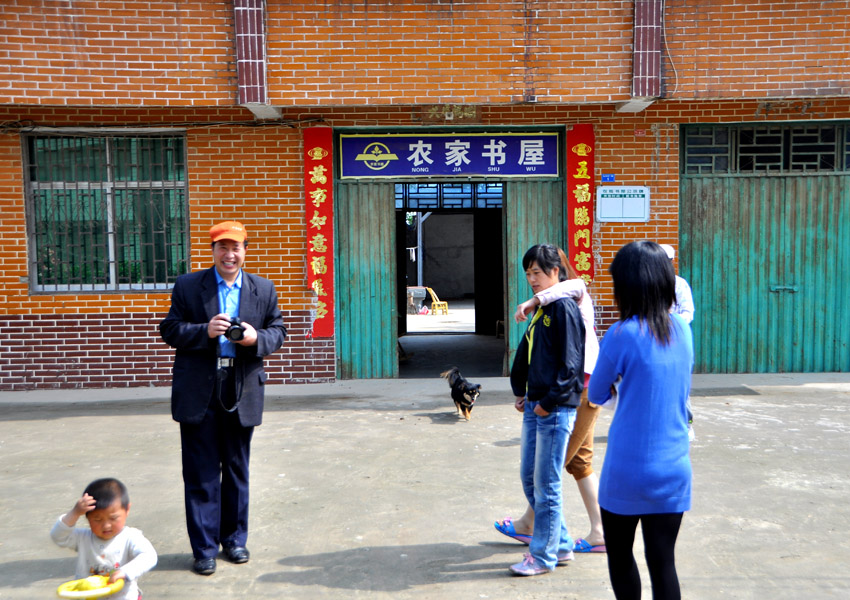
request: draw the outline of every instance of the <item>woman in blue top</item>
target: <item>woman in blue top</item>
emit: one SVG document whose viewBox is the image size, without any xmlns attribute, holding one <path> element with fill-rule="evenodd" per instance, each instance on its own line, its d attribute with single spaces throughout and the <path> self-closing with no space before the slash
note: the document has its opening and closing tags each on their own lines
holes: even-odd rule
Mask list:
<svg viewBox="0 0 850 600">
<path fill-rule="evenodd" d="M 641 598 L 640 577 L 632 550 L 637 525 L 640 520 L 654 599 L 677 599 L 681 597 L 674 556 L 675 544 L 683 514 L 691 505 L 691 470 L 686 403 L 689 393 L 693 360 L 693 345 L 690 329 L 679 316 L 668 312 L 675 298 L 675 272 L 665 252 L 656 242 L 637 241 L 620 248 L 609 269 L 614 282 L 614 296 L 621 318 L 605 333 L 589 390 L 589 402 L 602 405 L 617 396 L 617 406 L 609 431 L 607 448 L 600 480 L 599 495 L 611 583 L 617 600 Z"/>
<path fill-rule="evenodd" d="M 521 437 L 521 479 L 525 496 L 534 510 L 534 530 L 525 559 L 509 568 L 513 573 L 526 576 L 548 573 L 558 564 L 573 559 L 574 540 L 568 534 L 562 511 L 562 488 L 561 477 L 567 446 L 584 385 L 585 328 L 578 305 L 571 298 L 561 298 L 537 310 L 518 346 L 512 367 L 510 380 L 517 410 L 523 413 Z M 522 262 L 528 283 L 536 294 L 566 279 L 567 274 L 556 247 L 551 245 L 535 245 L 527 251 Z"/>
</svg>

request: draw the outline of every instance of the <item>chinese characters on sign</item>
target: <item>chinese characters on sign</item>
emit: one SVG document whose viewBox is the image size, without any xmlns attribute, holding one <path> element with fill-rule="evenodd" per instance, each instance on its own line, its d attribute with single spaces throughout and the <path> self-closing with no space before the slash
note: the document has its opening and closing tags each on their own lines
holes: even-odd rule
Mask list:
<svg viewBox="0 0 850 600">
<path fill-rule="evenodd" d="M 444 104 L 440 105 L 423 105 L 421 116 L 422 123 L 445 123 L 450 122 L 479 123 L 481 120 L 481 107 L 476 105 L 450 104 Z"/>
<path fill-rule="evenodd" d="M 458 133 L 418 135 L 399 134 L 349 135 L 340 135 L 340 178 L 373 178 L 478 176 L 505 177 L 558 177 L 558 134 L 554 132 L 536 133 L 486 133 L 480 134 Z"/>
<path fill-rule="evenodd" d="M 567 131 L 566 173 L 568 237 L 567 243 L 569 259 L 579 276 L 589 285 L 594 279 L 594 264 L 592 248 L 592 237 L 594 185 L 594 149 L 595 139 L 592 124 L 577 124 Z"/>
<path fill-rule="evenodd" d="M 305 216 L 307 243 L 307 283 L 317 296 L 315 319 L 312 332 L 313 337 L 332 337 L 334 333 L 333 208 L 333 186 L 332 127 L 312 127 L 304 129 L 304 153 Z"/>
</svg>

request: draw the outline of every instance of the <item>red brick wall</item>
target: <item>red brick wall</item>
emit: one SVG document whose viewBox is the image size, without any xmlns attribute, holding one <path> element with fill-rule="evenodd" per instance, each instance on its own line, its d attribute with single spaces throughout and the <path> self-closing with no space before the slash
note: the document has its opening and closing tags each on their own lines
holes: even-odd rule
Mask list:
<svg viewBox="0 0 850 600">
<path fill-rule="evenodd" d="M 850 1 L 809 2 L 761 0 L 716 0 L 695 2 L 691 0 L 666 0 L 666 47 L 673 58 L 665 62 L 665 96 L 677 98 L 769 98 L 850 95 L 850 72 L 847 67 L 850 53 Z"/>
<path fill-rule="evenodd" d="M 312 295 L 307 291 L 305 266 L 306 230 L 303 214 L 299 130 L 286 126 L 260 127 L 235 125 L 231 122 L 247 118 L 243 110 L 68 108 L 44 107 L 31 109 L 0 106 L 0 122 L 30 120 L 42 125 L 132 124 L 187 123 L 193 270 L 211 265 L 207 232 L 214 221 L 235 216 L 247 223 L 252 239 L 245 268 L 270 278 L 277 285 L 289 335 L 284 349 L 267 361 L 272 383 L 330 380 L 334 375 L 334 341 L 309 339 L 307 331 Z M 88 294 L 30 295 L 24 279 L 27 273 L 20 136 L 8 133 L 0 137 L 0 238 L 4 243 L 4 268 L 0 273 L 0 389 L 22 389 L 36 386 L 105 386 L 168 385 L 172 352 L 160 339 L 155 326 L 168 310 L 169 294 Z M 553 106 L 515 105 L 483 108 L 481 115 L 482 126 L 590 123 L 596 128 L 596 172 L 614 174 L 618 184 L 651 186 L 651 221 L 637 224 L 601 223 L 593 225 L 597 278 L 592 287 L 602 331 L 616 318 L 607 267 L 619 247 L 633 239 L 650 239 L 678 246 L 678 125 L 685 123 L 750 122 L 845 118 L 850 112 L 850 97 L 771 103 L 735 101 L 716 102 L 662 101 L 637 114 L 616 113 L 613 105 Z M 320 115 L 335 126 L 377 125 L 392 127 L 415 125 L 422 112 L 416 107 L 352 107 L 313 111 L 292 110 L 283 117 L 294 119 Z"/>
<path fill-rule="evenodd" d="M 26 109 L 0 106 L 0 122 L 26 121 L 36 125 L 61 126 L 183 124 L 187 131 L 190 213 L 192 236 L 192 268 L 196 270 L 212 265 L 208 231 L 211 225 L 225 219 L 238 218 L 247 225 L 251 239 L 245 268 L 262 269 L 262 274 L 276 282 L 283 307 L 303 307 L 311 301 L 306 289 L 293 283 L 307 279 L 305 267 L 301 258 L 305 242 L 300 155 L 301 135 L 298 129 L 283 124 L 264 127 L 252 127 L 247 111 L 240 109 L 207 111 L 49 108 Z M 4 210 L 0 231 L 6 240 L 15 240 L 0 277 L 8 301 L 0 305 L 0 315 L 23 310 L 37 312 L 99 312 L 108 307 L 139 311 L 159 308 L 167 310 L 168 296 L 164 294 L 67 294 L 30 296 L 25 278 L 27 274 L 21 148 L 18 130 L 0 137 L 0 210 Z M 230 123 L 241 120 L 247 124 L 240 126 Z"/>
<path fill-rule="evenodd" d="M 245 268 L 271 279 L 276 285 L 289 336 L 282 350 L 267 362 L 271 383 L 325 381 L 335 378 L 334 341 L 308 338 L 313 295 L 306 289 L 304 204 L 302 196 L 301 136 L 299 131 L 283 124 L 268 127 L 236 126 L 231 123 L 249 118 L 241 109 L 200 111 L 162 110 L 43 108 L 26 109 L 0 106 L 0 122 L 25 120 L 41 125 L 65 125 L 185 123 L 187 131 L 192 270 L 204 269 L 212 264 L 208 230 L 214 222 L 238 217 L 247 227 L 251 238 Z M 159 339 L 157 325 L 170 308 L 168 293 L 128 293 L 30 294 L 26 278 L 28 274 L 21 146 L 17 132 L 0 136 L 0 236 L 6 249 L 3 269 L 0 273 L 0 389 L 28 389 L 34 387 L 92 387 L 170 385 L 171 350 Z"/>
<path fill-rule="evenodd" d="M 181 124 L 187 129 L 192 269 L 210 265 L 207 229 L 219 219 L 240 218 L 253 237 L 245 267 L 275 281 L 291 334 L 284 350 L 268 361 L 272 382 L 328 380 L 334 373 L 333 341 L 309 339 L 307 329 L 313 295 L 306 288 L 299 124 L 318 118 L 335 127 L 409 127 L 423 124 L 423 105 L 450 103 L 477 106 L 481 126 L 593 123 L 596 131 L 597 172 L 615 174 L 617 183 L 651 186 L 652 220 L 645 224 L 594 224 L 597 281 L 592 288 L 603 326 L 615 318 L 607 267 L 619 246 L 638 237 L 678 243 L 678 126 L 683 123 L 847 118 L 850 5 L 846 2 L 782 2 L 723 0 L 666 2 L 665 93 L 676 100 L 659 101 L 640 114 L 616 113 L 614 104 L 630 95 L 633 1 L 594 2 L 421 2 L 417 0 L 267 3 L 270 99 L 284 111 L 284 122 L 258 128 L 250 112 L 236 107 L 232 3 L 227 1 L 20 0 L 0 3 L 0 225 L 5 264 L 0 274 L 0 389 L 40 386 L 167 385 L 171 353 L 157 337 L 155 325 L 168 309 L 169 294 L 29 294 L 21 144 L 17 125 L 138 126 Z M 146 373 L 136 366 L 147 360 Z"/>
<path fill-rule="evenodd" d="M 486 104 L 520 102 L 530 95 L 544 102 L 605 102 L 628 99 L 630 90 L 633 1 L 586 2 L 458 1 L 441 3 L 412 0 L 371 0 L 359 2 L 303 2 L 269 3 L 268 11 L 269 88 L 272 103 L 278 105 L 332 105 L 466 103 Z"/>
<path fill-rule="evenodd" d="M 347 3 L 283 2 L 267 3 L 267 17 L 270 101 L 279 106 L 400 104 L 455 102 L 493 103 L 516 102 L 533 95 L 547 101 L 608 101 L 629 96 L 632 1 L 589 3 L 557 2 L 436 2 L 373 0 Z M 208 106 L 234 104 L 236 95 L 232 2 L 222 1 L 110 1 L 19 0 L 0 4 L 0 61 L 9 87 L 0 89 L 0 103 L 65 105 Z"/>
<path fill-rule="evenodd" d="M 583 2 L 476 1 L 364 0 L 357 2 L 294 2 L 267 2 L 269 99 L 275 106 L 353 106 L 457 103 L 485 105 L 519 103 L 531 97 L 546 103 L 608 103 L 628 99 L 631 81 L 633 1 Z M 20 0 L 0 4 L 0 103 L 56 105 L 195 106 L 228 106 L 237 101 L 232 3 L 225 1 L 110 1 Z M 700 1 L 668 0 L 665 4 L 664 95 L 673 98 L 769 98 L 847 95 L 850 91 L 847 59 L 850 54 L 850 2 L 815 2 L 715 0 Z"/>
<path fill-rule="evenodd" d="M 65 105 L 194 106 L 232 105 L 235 101 L 235 71 L 232 3 L 227 1 L 119 1 L 19 0 L 0 4 L 0 103 Z"/>
<path fill-rule="evenodd" d="M 67 314 L 6 316 L 0 320 L 0 344 L 4 350 L 0 357 L 0 390 L 12 390 L 162 386 L 170 384 L 174 352 L 159 338 L 158 325 L 164 314 L 118 312 L 93 315 Z M 265 361 L 270 383 L 299 383 L 334 380 L 335 375 L 334 342 L 309 340 L 305 335 L 309 315 L 301 311 L 284 311 L 283 317 L 288 329 L 288 337 L 282 349 Z"/>
</svg>

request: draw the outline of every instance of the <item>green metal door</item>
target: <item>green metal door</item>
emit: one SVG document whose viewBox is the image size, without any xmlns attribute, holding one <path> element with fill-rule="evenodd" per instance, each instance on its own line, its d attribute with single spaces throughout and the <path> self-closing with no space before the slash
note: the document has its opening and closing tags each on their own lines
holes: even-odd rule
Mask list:
<svg viewBox="0 0 850 600">
<path fill-rule="evenodd" d="M 696 313 L 693 325 L 697 373 L 776 372 L 825 372 L 850 370 L 850 241 L 850 175 L 769 176 L 684 176 L 681 181 L 680 231 L 681 235 L 680 270 L 693 289 Z"/>
<path fill-rule="evenodd" d="M 335 216 L 336 314 L 337 378 L 344 379 L 394 378 L 398 376 L 395 233 L 395 212 L 394 187 L 392 183 L 346 183 L 338 185 L 335 191 Z"/>
<path fill-rule="evenodd" d="M 525 331 L 527 323 L 516 324 L 512 318 L 517 305 L 531 296 L 532 292 L 527 283 L 521 261 L 526 251 L 535 244 L 548 243 L 564 248 L 566 225 L 564 215 L 564 181 L 511 181 L 506 183 L 503 210 L 504 237 L 505 293 L 505 327 L 507 351 L 506 356 L 506 369 L 511 365 L 521 336 Z"/>
</svg>

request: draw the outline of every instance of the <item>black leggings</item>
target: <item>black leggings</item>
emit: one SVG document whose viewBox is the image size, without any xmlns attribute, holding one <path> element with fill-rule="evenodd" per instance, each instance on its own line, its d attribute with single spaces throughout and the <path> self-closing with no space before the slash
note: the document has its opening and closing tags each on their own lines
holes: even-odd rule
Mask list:
<svg viewBox="0 0 850 600">
<path fill-rule="evenodd" d="M 601 509 L 601 514 L 608 560 L 609 575 L 615 596 L 619 600 L 636 600 L 641 598 L 641 583 L 638 569 L 633 552 L 633 547 L 637 524 L 641 523 L 645 552 L 645 556 L 650 576 L 654 600 L 679 600 L 681 596 L 674 555 L 675 545 L 682 519 L 683 513 L 675 513 L 636 515 L 620 515 Z"/>
</svg>

